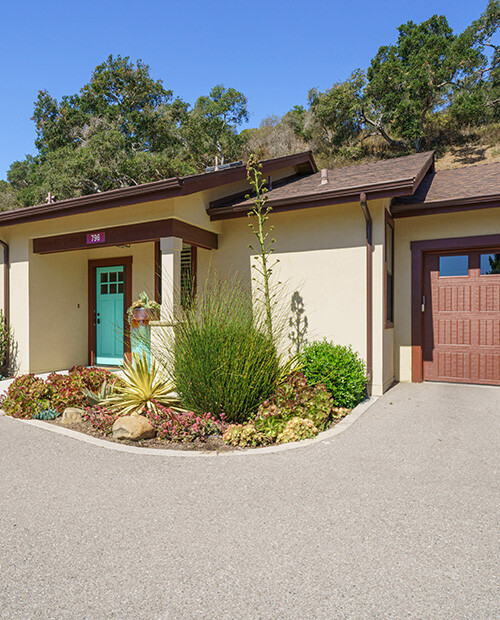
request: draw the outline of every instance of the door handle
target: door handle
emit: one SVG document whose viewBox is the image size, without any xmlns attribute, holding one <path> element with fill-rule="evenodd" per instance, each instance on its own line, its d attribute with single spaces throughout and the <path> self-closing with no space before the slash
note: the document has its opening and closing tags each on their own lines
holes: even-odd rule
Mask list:
<svg viewBox="0 0 500 620">
<path fill-rule="evenodd" d="M 100 324 L 100 313 L 97 313 L 97 324 Z"/>
</svg>

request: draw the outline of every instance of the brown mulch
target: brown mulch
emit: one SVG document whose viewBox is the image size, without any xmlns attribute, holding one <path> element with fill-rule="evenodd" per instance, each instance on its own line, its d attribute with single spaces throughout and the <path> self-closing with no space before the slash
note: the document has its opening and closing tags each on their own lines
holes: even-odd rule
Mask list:
<svg viewBox="0 0 500 620">
<path fill-rule="evenodd" d="M 154 437 L 154 438 L 135 441 L 123 439 L 115 439 L 110 435 L 105 435 L 100 432 L 95 430 L 87 423 L 62 424 L 61 419 L 57 418 L 46 422 L 50 424 L 73 430 L 101 439 L 114 443 L 122 444 L 147 448 L 184 450 L 183 451 L 225 452 L 246 449 L 229 445 L 224 442 L 221 436 L 214 436 L 210 437 L 205 441 L 183 442 L 171 442 Z M 343 419 L 351 410 L 346 409 L 341 412 L 345 414 L 340 418 L 333 420 L 329 428 L 331 428 Z M 281 444 L 268 444 L 271 446 Z"/>
<path fill-rule="evenodd" d="M 183 442 L 171 442 L 154 437 L 154 438 L 135 441 L 123 439 L 115 439 L 110 435 L 105 435 L 95 430 L 88 423 L 62 424 L 59 417 L 54 420 L 47 421 L 47 423 L 77 431 L 109 442 L 148 448 L 165 449 L 172 449 L 188 451 L 194 450 L 201 451 L 232 451 L 239 448 L 225 444 L 221 436 L 213 436 L 208 438 L 207 441 Z"/>
</svg>

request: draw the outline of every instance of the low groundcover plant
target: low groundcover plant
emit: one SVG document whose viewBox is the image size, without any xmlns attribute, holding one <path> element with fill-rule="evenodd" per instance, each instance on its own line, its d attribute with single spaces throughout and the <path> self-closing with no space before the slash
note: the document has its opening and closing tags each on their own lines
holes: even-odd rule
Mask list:
<svg viewBox="0 0 500 620">
<path fill-rule="evenodd" d="M 252 447 L 265 445 L 271 443 L 284 443 L 313 437 L 327 428 L 333 420 L 342 418 L 348 413 L 350 409 L 334 407 L 332 397 L 323 385 L 310 386 L 302 372 L 293 372 L 287 378 L 272 397 L 261 404 L 255 417 L 242 424 L 229 426 L 223 436 L 224 441 L 231 445 L 241 447 Z"/>
<path fill-rule="evenodd" d="M 206 441 L 209 437 L 222 434 L 226 428 L 223 415 L 218 419 L 210 413 L 200 414 L 187 411 L 175 411 L 169 408 L 164 407 L 156 403 L 154 410 L 146 411 L 143 413 L 154 427 L 159 438 L 167 441 L 176 442 L 181 442 Z"/>
</svg>

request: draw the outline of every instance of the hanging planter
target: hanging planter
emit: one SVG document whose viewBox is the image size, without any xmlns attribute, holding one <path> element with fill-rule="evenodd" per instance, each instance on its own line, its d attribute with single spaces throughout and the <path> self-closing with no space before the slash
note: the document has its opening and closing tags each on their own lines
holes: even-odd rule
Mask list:
<svg viewBox="0 0 500 620">
<path fill-rule="evenodd" d="M 148 326 L 151 320 L 159 320 L 160 310 L 159 304 L 154 301 L 149 299 L 148 295 L 143 291 L 138 298 L 127 311 L 129 321 L 131 328 L 134 328 L 142 326 Z"/>
</svg>

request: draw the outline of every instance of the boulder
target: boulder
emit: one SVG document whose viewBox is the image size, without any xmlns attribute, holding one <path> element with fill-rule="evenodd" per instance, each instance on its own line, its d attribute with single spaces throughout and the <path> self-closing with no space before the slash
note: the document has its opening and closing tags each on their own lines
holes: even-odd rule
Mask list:
<svg viewBox="0 0 500 620">
<path fill-rule="evenodd" d="M 64 410 L 61 419 L 62 424 L 66 424 L 83 423 L 83 416 L 82 418 L 83 411 L 82 409 L 71 407 L 69 407 Z"/>
<path fill-rule="evenodd" d="M 112 430 L 113 438 L 118 439 L 138 440 L 151 438 L 155 436 L 155 430 L 148 420 L 144 416 L 138 415 L 133 415 L 129 416 L 121 416 L 116 419 L 113 425 Z"/>
</svg>

